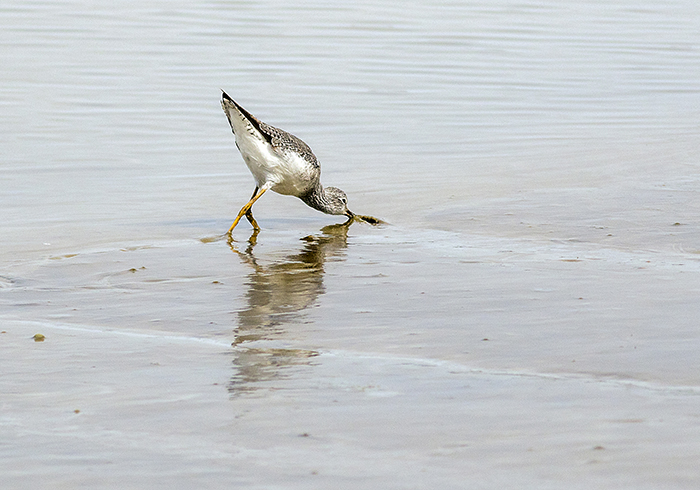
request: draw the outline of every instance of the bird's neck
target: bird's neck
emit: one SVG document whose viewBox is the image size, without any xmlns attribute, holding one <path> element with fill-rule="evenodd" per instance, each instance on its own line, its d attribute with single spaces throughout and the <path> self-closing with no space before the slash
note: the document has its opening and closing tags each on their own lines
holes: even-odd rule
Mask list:
<svg viewBox="0 0 700 490">
<path fill-rule="evenodd" d="M 329 213 L 329 202 L 326 197 L 325 191 L 322 185 L 319 182 L 310 192 L 300 197 L 303 202 L 309 206 L 317 210 L 325 213 Z"/>
</svg>

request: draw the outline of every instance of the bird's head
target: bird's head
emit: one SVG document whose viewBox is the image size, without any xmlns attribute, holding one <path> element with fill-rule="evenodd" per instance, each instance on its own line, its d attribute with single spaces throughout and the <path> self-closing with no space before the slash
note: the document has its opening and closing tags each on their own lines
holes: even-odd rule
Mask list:
<svg viewBox="0 0 700 490">
<path fill-rule="evenodd" d="M 334 187 L 327 187 L 324 189 L 325 193 L 325 197 L 327 202 L 328 214 L 339 215 L 345 215 L 351 218 L 355 215 L 347 208 L 347 195 L 341 189 Z"/>
</svg>

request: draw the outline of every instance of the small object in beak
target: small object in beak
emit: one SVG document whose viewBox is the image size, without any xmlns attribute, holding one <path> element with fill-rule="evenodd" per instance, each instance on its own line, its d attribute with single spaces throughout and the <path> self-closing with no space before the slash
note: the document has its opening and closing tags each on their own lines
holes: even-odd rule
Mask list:
<svg viewBox="0 0 700 490">
<path fill-rule="evenodd" d="M 360 220 L 372 225 L 380 225 L 385 224 L 387 223 L 382 220 L 371 216 L 363 215 L 354 215 L 355 220 Z"/>
</svg>

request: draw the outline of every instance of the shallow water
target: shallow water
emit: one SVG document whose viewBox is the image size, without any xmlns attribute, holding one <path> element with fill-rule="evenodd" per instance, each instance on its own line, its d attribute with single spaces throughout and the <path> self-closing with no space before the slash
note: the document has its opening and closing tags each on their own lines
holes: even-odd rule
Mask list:
<svg viewBox="0 0 700 490">
<path fill-rule="evenodd" d="M 126 2 L 94 7 L 68 2 L 5 2 L 1 8 L 0 131 L 1 309 L 0 469 L 10 488 L 193 488 L 483 488 L 698 487 L 699 431 L 700 206 L 697 119 L 700 97 L 700 8 L 693 2 L 588 2 L 563 6 L 555 2 L 362 2 L 338 7 L 322 3 L 248 3 Z M 306 140 L 323 164 L 323 182 L 346 190 L 352 211 L 384 219 L 385 225 L 328 226 L 342 219 L 318 214 L 296 199 L 267 193 L 254 207 L 262 232 L 254 238 L 242 222 L 231 243 L 219 238 L 254 188 L 219 105 L 221 87 L 255 115 Z"/>
</svg>

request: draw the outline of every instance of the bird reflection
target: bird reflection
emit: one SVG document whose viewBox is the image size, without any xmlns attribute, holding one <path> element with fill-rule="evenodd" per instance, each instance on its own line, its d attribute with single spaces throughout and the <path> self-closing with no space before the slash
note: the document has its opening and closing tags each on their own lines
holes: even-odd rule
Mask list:
<svg viewBox="0 0 700 490">
<path fill-rule="evenodd" d="M 229 247 L 252 269 L 248 277 L 246 298 L 247 306 L 238 312 L 238 326 L 236 330 L 234 361 L 235 373 L 229 384 L 229 390 L 233 395 L 256 391 L 258 383 L 281 377 L 282 368 L 297 365 L 307 365 L 317 353 L 309 350 L 287 349 L 244 348 L 247 342 L 278 339 L 285 333 L 285 326 L 302 318 L 305 310 L 310 307 L 325 290 L 323 281 L 324 265 L 327 259 L 342 257 L 347 246 L 348 229 L 351 221 L 342 224 L 323 227 L 321 235 L 312 235 L 302 238 L 303 244 L 300 250 L 270 264 L 265 264 L 253 253 L 257 242 L 257 231 L 252 234 L 244 251 L 238 249 L 236 242 L 229 241 Z"/>
</svg>

